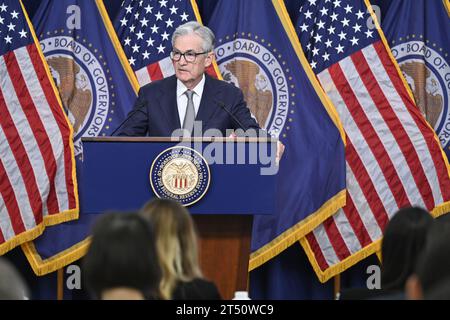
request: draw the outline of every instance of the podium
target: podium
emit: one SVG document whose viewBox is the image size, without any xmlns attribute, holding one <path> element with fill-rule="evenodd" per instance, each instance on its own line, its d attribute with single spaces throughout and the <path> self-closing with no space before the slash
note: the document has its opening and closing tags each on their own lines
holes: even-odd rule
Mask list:
<svg viewBox="0 0 450 320">
<path fill-rule="evenodd" d="M 274 213 L 275 179 L 277 169 L 275 165 L 276 140 L 268 138 L 206 138 L 126 137 L 99 137 L 97 138 L 83 138 L 83 163 L 79 171 L 80 213 L 99 214 L 110 211 L 136 211 L 161 191 L 157 183 L 163 180 L 160 175 L 164 170 L 157 171 L 156 166 L 166 163 L 170 163 L 171 159 L 164 156 L 180 150 L 195 150 L 191 152 L 205 161 L 204 166 L 198 169 L 204 173 L 196 185 L 201 185 L 197 198 L 189 196 L 184 201 L 190 202 L 187 208 L 192 215 L 199 235 L 200 264 L 205 278 L 214 281 L 224 299 L 231 299 L 235 291 L 248 290 L 248 271 L 253 215 L 265 215 Z M 174 186 L 185 183 L 183 176 L 178 180 L 174 179 Z"/>
</svg>

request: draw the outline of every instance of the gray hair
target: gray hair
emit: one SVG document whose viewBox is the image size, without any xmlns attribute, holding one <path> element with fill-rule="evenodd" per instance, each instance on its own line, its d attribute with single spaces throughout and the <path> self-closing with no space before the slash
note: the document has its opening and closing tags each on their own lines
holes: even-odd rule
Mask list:
<svg viewBox="0 0 450 320">
<path fill-rule="evenodd" d="M 213 32 L 207 27 L 202 25 L 196 21 L 191 21 L 179 26 L 174 32 L 172 36 L 172 47 L 173 47 L 176 39 L 180 36 L 188 35 L 193 33 L 199 36 L 203 41 L 202 48 L 205 52 L 209 52 L 214 50 L 215 41 L 215 37 Z"/>
</svg>

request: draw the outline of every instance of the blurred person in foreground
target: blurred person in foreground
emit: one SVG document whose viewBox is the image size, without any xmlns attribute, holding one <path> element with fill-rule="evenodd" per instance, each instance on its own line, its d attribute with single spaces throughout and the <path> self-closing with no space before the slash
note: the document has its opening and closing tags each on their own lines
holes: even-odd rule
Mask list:
<svg viewBox="0 0 450 320">
<path fill-rule="evenodd" d="M 99 218 L 93 228 L 91 243 L 87 254 L 83 261 L 83 274 L 87 288 L 95 299 L 110 300 L 128 300 L 161 299 L 158 287 L 161 279 L 161 271 L 159 267 L 154 241 L 154 237 L 151 227 L 142 217 L 135 213 L 109 213 Z"/>
<path fill-rule="evenodd" d="M 177 300 L 215 300 L 222 299 L 215 284 L 203 278 L 198 259 L 198 252 L 197 235 L 193 221 L 188 211 L 180 204 L 174 201 L 165 199 L 155 199 L 146 204 L 141 211 L 141 215 L 150 222 L 155 234 L 157 254 L 162 271 L 162 277 L 159 288 L 163 298 Z"/>
<path fill-rule="evenodd" d="M 427 244 L 425 249 L 418 261 L 414 272 L 408 279 L 405 290 L 407 298 L 413 300 L 432 300 L 436 299 L 441 300 L 450 300 L 450 225 L 448 219 L 438 219 L 429 230 L 427 238 Z"/>
<path fill-rule="evenodd" d="M 2 257 L 0 257 L 0 300 L 29 300 L 29 289 L 27 285 L 22 277 L 13 265 L 9 261 Z"/>
<path fill-rule="evenodd" d="M 383 234 L 381 253 L 382 257 L 381 276 L 381 289 L 350 289 L 341 293 L 341 300 L 375 299 L 398 300 L 404 299 L 404 289 L 406 282 L 411 274 L 413 274 L 417 261 L 424 250 L 427 242 L 427 235 L 429 230 L 435 221 L 427 210 L 417 207 L 408 207 L 398 210 L 388 223 Z"/>
</svg>

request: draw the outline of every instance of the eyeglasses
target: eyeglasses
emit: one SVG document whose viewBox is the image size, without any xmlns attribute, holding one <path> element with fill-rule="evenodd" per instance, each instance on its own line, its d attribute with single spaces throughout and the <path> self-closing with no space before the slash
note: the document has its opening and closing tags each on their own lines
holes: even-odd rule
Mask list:
<svg viewBox="0 0 450 320">
<path fill-rule="evenodd" d="M 184 56 L 185 60 L 186 61 L 191 63 L 195 62 L 196 58 L 198 55 L 207 54 L 208 52 L 208 51 L 197 53 L 193 51 L 188 51 L 184 53 L 182 53 L 178 51 L 172 51 L 170 54 L 171 59 L 176 62 L 180 61 L 181 57 Z"/>
</svg>

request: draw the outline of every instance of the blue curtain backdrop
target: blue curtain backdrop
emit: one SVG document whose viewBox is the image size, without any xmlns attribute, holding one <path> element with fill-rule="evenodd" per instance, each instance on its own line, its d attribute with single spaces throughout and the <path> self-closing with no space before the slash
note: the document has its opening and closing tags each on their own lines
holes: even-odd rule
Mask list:
<svg viewBox="0 0 450 320">
<path fill-rule="evenodd" d="M 278 256 L 255 270 L 250 275 L 250 282 L 253 286 L 249 289 L 251 297 L 255 299 L 268 299 L 285 298 L 284 292 L 292 292 L 289 299 L 333 299 L 333 281 L 331 280 L 324 284 L 319 282 L 309 262 L 300 245 L 293 245 Z M 16 265 L 28 283 L 32 293 L 32 299 L 55 299 L 57 290 L 56 279 L 56 272 L 42 277 L 35 276 L 20 247 L 4 255 Z M 379 263 L 376 257 L 372 256 L 341 274 L 341 289 L 347 288 L 364 287 L 366 282 L 366 270 L 368 265 Z M 204 24 L 208 25 L 212 13 L 216 4 L 216 0 L 197 0 L 198 7 Z M 105 0 L 104 4 L 112 21 L 118 12 L 122 0 Z M 64 299 L 86 299 L 89 295 L 83 290 L 64 290 Z M 39 6 L 41 0 L 22 0 L 31 20 Z M 297 12 L 290 9 L 296 7 L 296 0 L 285 0 L 286 7 L 293 21 L 295 21 Z M 371 2 L 380 6 L 382 16 L 386 11 L 391 0 L 376 0 Z M 284 274 L 282 278 L 270 276 L 279 273 Z M 265 278 L 265 282 L 251 280 L 257 277 L 258 279 Z"/>
</svg>

